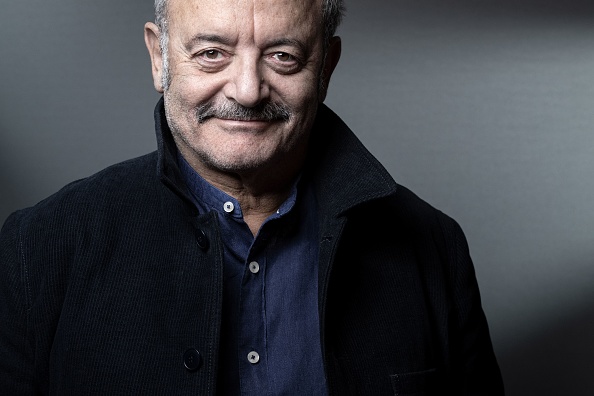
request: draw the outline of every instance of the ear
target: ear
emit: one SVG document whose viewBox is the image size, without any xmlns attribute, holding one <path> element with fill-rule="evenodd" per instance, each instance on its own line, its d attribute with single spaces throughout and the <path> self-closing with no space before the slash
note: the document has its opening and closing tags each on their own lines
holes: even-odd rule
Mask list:
<svg viewBox="0 0 594 396">
<path fill-rule="evenodd" d="M 323 86 L 320 92 L 320 102 L 323 102 L 325 100 L 329 85 L 332 74 L 334 70 L 337 65 L 341 55 L 341 39 L 339 36 L 335 36 L 330 39 L 327 51 L 322 76 Z"/>
<path fill-rule="evenodd" d="M 152 68 L 152 73 L 155 89 L 160 93 L 164 93 L 164 88 L 162 84 L 163 68 L 163 60 L 159 42 L 159 35 L 160 33 L 158 28 L 153 22 L 147 22 L 144 27 L 144 40 L 150 56 Z"/>
</svg>

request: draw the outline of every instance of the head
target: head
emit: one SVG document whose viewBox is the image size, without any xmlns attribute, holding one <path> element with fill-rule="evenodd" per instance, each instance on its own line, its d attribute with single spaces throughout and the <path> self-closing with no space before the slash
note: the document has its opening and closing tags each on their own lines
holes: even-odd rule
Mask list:
<svg viewBox="0 0 594 396">
<path fill-rule="evenodd" d="M 340 39 L 334 35 L 343 15 L 343 5 L 341 0 L 155 0 L 156 22 L 145 24 L 145 39 L 151 58 L 155 88 L 164 94 L 167 119 L 178 148 L 194 168 L 234 173 L 278 168 L 280 162 L 289 166 L 303 156 L 318 104 L 325 99 L 329 80 L 340 56 Z"/>
</svg>

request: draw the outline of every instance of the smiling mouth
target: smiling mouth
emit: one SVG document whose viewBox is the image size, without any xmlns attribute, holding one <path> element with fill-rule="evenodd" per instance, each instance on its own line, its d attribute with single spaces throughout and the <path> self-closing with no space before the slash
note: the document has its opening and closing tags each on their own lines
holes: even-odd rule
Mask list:
<svg viewBox="0 0 594 396">
<path fill-rule="evenodd" d="M 251 135 L 259 135 L 276 128 L 276 125 L 281 121 L 273 121 L 257 119 L 252 119 L 248 120 L 244 119 L 227 119 L 216 117 L 212 118 L 215 121 L 212 125 L 218 130 L 233 134 L 238 133 L 243 133 Z"/>
<path fill-rule="evenodd" d="M 289 120 L 284 118 L 279 117 L 275 118 L 265 117 L 232 117 L 221 115 L 222 116 L 216 115 L 210 115 L 202 117 L 198 116 L 198 122 L 202 124 L 212 119 L 216 119 L 224 121 L 234 122 L 241 123 L 268 123 L 285 122 Z"/>
<path fill-rule="evenodd" d="M 224 118 L 214 117 L 214 119 L 220 122 L 220 126 L 225 129 L 237 130 L 241 130 L 243 129 L 252 131 L 255 130 L 262 130 L 266 129 L 272 125 L 284 121 L 278 120 L 270 120 L 258 118 L 252 118 L 248 119 L 244 118 Z"/>
<path fill-rule="evenodd" d="M 239 122 L 253 122 L 268 123 L 281 121 L 283 120 L 275 120 L 260 118 L 240 118 L 220 117 L 214 117 L 224 121 Z"/>
</svg>

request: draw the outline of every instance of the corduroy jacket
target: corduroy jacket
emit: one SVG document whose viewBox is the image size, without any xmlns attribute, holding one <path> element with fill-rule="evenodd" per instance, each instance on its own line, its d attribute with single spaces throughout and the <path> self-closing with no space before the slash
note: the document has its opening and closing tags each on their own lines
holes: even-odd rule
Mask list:
<svg viewBox="0 0 594 396">
<path fill-rule="evenodd" d="M 219 340 L 222 310 L 223 249 L 215 214 L 198 212 L 192 204 L 176 163 L 174 143 L 165 119 L 162 99 L 155 109 L 158 149 L 153 153 L 112 166 L 89 177 L 70 184 L 33 207 L 14 212 L 4 224 L 0 237 L 0 393 L 4 395 L 211 395 L 216 393 Z M 396 182 L 332 110 L 321 104 L 310 142 L 311 150 L 304 174 L 315 187 L 319 216 L 319 300 L 320 335 L 328 388 L 331 395 L 503 395 L 503 385 L 480 300 L 479 289 L 464 234 L 456 222 Z"/>
</svg>

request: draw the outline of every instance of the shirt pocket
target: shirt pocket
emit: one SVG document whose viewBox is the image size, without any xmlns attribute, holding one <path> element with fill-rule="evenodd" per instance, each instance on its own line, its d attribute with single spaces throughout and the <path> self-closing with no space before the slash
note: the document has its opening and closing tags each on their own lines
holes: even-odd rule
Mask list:
<svg viewBox="0 0 594 396">
<path fill-rule="evenodd" d="M 405 373 L 390 375 L 391 382 L 394 393 L 395 396 L 428 396 L 433 394 L 436 390 L 437 374 L 436 369 L 423 370 L 425 371 Z"/>
</svg>

